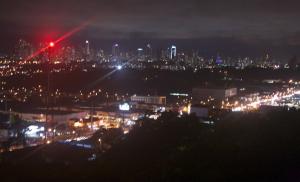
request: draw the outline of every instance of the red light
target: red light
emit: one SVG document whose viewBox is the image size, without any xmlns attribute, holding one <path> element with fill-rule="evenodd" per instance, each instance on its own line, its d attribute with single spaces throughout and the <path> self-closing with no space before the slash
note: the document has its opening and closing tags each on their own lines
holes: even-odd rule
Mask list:
<svg viewBox="0 0 300 182">
<path fill-rule="evenodd" d="M 54 42 L 50 42 L 49 45 L 49 47 L 54 47 L 55 46 Z"/>
</svg>

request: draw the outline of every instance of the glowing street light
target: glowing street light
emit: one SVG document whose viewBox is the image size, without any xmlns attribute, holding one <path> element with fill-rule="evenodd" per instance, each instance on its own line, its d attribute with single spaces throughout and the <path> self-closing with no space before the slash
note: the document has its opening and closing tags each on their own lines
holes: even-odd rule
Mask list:
<svg viewBox="0 0 300 182">
<path fill-rule="evenodd" d="M 118 70 L 121 70 L 122 68 L 121 64 L 120 66 L 119 64 L 117 67 Z"/>
</svg>

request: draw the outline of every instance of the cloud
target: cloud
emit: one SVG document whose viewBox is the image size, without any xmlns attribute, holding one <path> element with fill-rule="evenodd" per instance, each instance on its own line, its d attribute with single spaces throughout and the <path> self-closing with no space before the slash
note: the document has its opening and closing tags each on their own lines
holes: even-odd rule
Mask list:
<svg viewBox="0 0 300 182">
<path fill-rule="evenodd" d="M 30 35 L 43 34 L 47 34 L 47 31 L 61 33 L 77 26 L 91 17 L 95 17 L 95 21 L 89 26 L 85 32 L 87 36 L 99 38 L 135 38 L 133 37 L 172 39 L 176 39 L 220 37 L 236 37 L 249 42 L 255 42 L 260 39 L 273 41 L 276 39 L 281 40 L 285 37 L 292 37 L 293 34 L 300 31 L 300 25 L 298 22 L 300 15 L 299 8 L 300 2 L 296 0 L 253 0 L 249 1 L 233 0 L 157 0 L 77 0 L 1 0 L 0 5 L 0 20 L 4 26 L 0 32 L 2 34 Z"/>
</svg>

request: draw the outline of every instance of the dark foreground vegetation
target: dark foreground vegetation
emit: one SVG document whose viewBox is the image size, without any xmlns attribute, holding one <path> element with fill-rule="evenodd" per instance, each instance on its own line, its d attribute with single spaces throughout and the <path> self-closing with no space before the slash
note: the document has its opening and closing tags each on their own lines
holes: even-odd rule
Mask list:
<svg viewBox="0 0 300 182">
<path fill-rule="evenodd" d="M 300 112 L 293 110 L 287 111 L 264 113 L 232 114 L 212 126 L 203 124 L 194 116 L 186 116 L 179 118 L 173 113 L 165 113 L 158 121 L 148 120 L 141 120 L 130 133 L 118 140 L 111 149 L 93 161 L 86 160 L 93 152 L 59 144 L 53 144 L 42 148 L 28 149 L 12 153 L 2 154 L 0 166 L 1 181 L 112 181 L 298 181 L 300 177 Z"/>
</svg>

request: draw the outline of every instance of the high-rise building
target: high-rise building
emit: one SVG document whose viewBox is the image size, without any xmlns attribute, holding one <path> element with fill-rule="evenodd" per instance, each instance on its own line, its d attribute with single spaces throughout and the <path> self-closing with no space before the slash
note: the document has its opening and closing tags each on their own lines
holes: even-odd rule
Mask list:
<svg viewBox="0 0 300 182">
<path fill-rule="evenodd" d="M 145 51 L 145 55 L 149 57 L 152 57 L 152 49 L 151 44 L 147 44 L 146 47 Z"/>
<path fill-rule="evenodd" d="M 143 55 L 143 48 L 139 48 L 138 47 L 137 52 L 138 57 L 142 57 Z"/>
<path fill-rule="evenodd" d="M 170 53 L 169 55 L 170 50 L 169 49 L 171 48 L 166 49 L 168 50 L 161 49 L 161 53 L 160 56 L 162 57 L 159 57 L 163 60 L 167 60 L 166 59 L 170 58 Z"/>
<path fill-rule="evenodd" d="M 73 56 L 72 50 L 73 51 L 71 47 L 67 46 L 68 47 L 63 47 L 56 52 L 56 54 L 55 54 L 57 59 L 61 61 L 67 63 L 71 63 L 69 62 L 74 61 L 75 58 Z"/>
<path fill-rule="evenodd" d="M 74 61 L 76 60 L 76 51 L 74 47 L 72 47 L 71 50 L 71 60 Z"/>
<path fill-rule="evenodd" d="M 96 54 L 97 57 L 99 58 L 103 58 L 104 56 L 104 50 L 100 49 L 99 49 Z"/>
<path fill-rule="evenodd" d="M 219 55 L 216 57 L 215 63 L 218 65 L 220 65 L 224 62 L 223 61 Z"/>
<path fill-rule="evenodd" d="M 172 45 L 170 51 L 170 59 L 174 59 L 176 56 L 176 50 L 177 52 L 176 46 Z"/>
<path fill-rule="evenodd" d="M 17 44 L 15 48 L 15 54 L 18 59 L 25 59 L 31 55 L 32 53 L 33 55 L 34 50 L 33 46 L 29 43 L 26 41 L 22 39 L 20 39 Z"/>
<path fill-rule="evenodd" d="M 86 40 L 85 43 L 84 50 L 84 54 L 87 61 L 90 61 L 92 56 L 91 55 L 90 44 L 89 40 Z"/>
<path fill-rule="evenodd" d="M 112 56 L 116 57 L 120 55 L 119 44 L 114 44 L 112 47 Z"/>
<path fill-rule="evenodd" d="M 105 62 L 106 61 L 105 58 L 104 51 L 101 49 L 99 49 L 96 53 L 96 57 L 95 57 L 97 61 L 101 62 Z"/>
<path fill-rule="evenodd" d="M 89 41 L 87 39 L 86 41 L 85 44 L 86 42 L 85 49 L 86 53 L 85 51 L 86 55 L 90 55 L 90 48 Z"/>
</svg>

